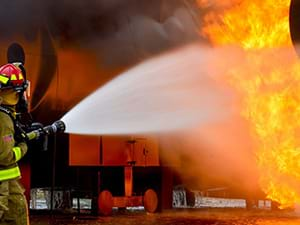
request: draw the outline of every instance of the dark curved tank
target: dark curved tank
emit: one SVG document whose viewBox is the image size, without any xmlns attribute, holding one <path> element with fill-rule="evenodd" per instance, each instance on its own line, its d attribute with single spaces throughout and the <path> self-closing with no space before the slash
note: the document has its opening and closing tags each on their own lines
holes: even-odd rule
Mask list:
<svg viewBox="0 0 300 225">
<path fill-rule="evenodd" d="M 300 41 L 300 1 L 298 0 L 291 0 L 289 17 L 290 27 L 290 32 L 292 41 L 294 45 L 294 46 L 299 45 Z M 297 53 L 300 54 L 300 50 L 296 48 Z"/>
</svg>

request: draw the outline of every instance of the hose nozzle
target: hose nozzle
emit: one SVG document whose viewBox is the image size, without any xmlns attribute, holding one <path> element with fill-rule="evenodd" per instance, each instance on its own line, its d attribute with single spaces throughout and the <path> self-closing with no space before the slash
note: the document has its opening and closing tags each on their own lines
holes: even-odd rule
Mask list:
<svg viewBox="0 0 300 225">
<path fill-rule="evenodd" d="M 65 128 L 65 123 L 63 121 L 59 120 L 57 121 L 56 121 L 51 125 L 45 126 L 43 129 L 43 130 L 46 134 L 47 135 L 51 134 L 64 132 L 66 127 Z"/>
<path fill-rule="evenodd" d="M 43 127 L 42 126 L 37 129 L 30 132 L 26 134 L 27 139 L 30 140 L 37 139 L 41 136 L 47 136 L 56 133 L 60 133 L 64 132 L 66 127 L 64 122 L 60 120 L 59 120 L 50 125 Z"/>
</svg>

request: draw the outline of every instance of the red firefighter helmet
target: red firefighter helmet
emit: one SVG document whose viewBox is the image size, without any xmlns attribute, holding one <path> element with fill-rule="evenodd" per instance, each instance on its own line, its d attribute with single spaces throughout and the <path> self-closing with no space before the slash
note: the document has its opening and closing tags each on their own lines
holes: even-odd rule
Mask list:
<svg viewBox="0 0 300 225">
<path fill-rule="evenodd" d="M 27 87 L 27 82 L 24 77 L 21 70 L 16 66 L 12 64 L 6 64 L 0 67 L 0 89 L 12 88 L 16 91 L 21 92 L 19 91 L 24 91 Z"/>
</svg>

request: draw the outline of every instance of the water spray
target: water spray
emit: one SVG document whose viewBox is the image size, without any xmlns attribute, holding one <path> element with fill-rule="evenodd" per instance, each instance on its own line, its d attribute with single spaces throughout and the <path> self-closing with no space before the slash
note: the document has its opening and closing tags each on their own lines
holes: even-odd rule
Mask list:
<svg viewBox="0 0 300 225">
<path fill-rule="evenodd" d="M 224 70 L 230 65 L 230 61 L 233 57 L 226 61 L 226 66 L 223 68 L 220 62 L 224 61 L 223 54 L 204 46 L 195 44 L 180 48 L 147 60 L 139 64 L 116 77 L 96 90 L 80 102 L 72 109 L 64 115 L 62 119 L 66 124 L 66 132 L 76 134 L 99 135 L 107 134 L 114 135 L 167 132 L 172 132 L 176 130 L 189 129 L 196 126 L 223 120 L 231 113 L 231 107 L 233 100 L 233 92 L 215 80 L 214 76 L 220 74 L 224 74 Z"/>
</svg>

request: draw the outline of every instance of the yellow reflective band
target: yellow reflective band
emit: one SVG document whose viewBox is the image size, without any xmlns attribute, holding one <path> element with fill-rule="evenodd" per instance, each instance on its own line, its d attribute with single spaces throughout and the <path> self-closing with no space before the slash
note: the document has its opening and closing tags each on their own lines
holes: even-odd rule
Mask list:
<svg viewBox="0 0 300 225">
<path fill-rule="evenodd" d="M 22 74 L 23 73 L 19 73 L 19 80 L 23 80 L 24 78 Z"/>
<path fill-rule="evenodd" d="M 4 84 L 7 84 L 8 80 L 9 82 L 9 78 L 7 78 L 7 77 L 0 74 L 0 82 Z"/>
<path fill-rule="evenodd" d="M 15 156 L 15 160 L 16 162 L 20 160 L 22 156 L 21 148 L 19 147 L 14 147 L 13 149 Z"/>
<path fill-rule="evenodd" d="M 8 169 L 0 170 L 0 181 L 1 181 L 17 178 L 21 176 L 20 170 L 18 166 L 16 166 L 16 167 Z"/>
<path fill-rule="evenodd" d="M 15 74 L 12 74 L 10 80 L 17 80 L 17 78 Z"/>
</svg>

